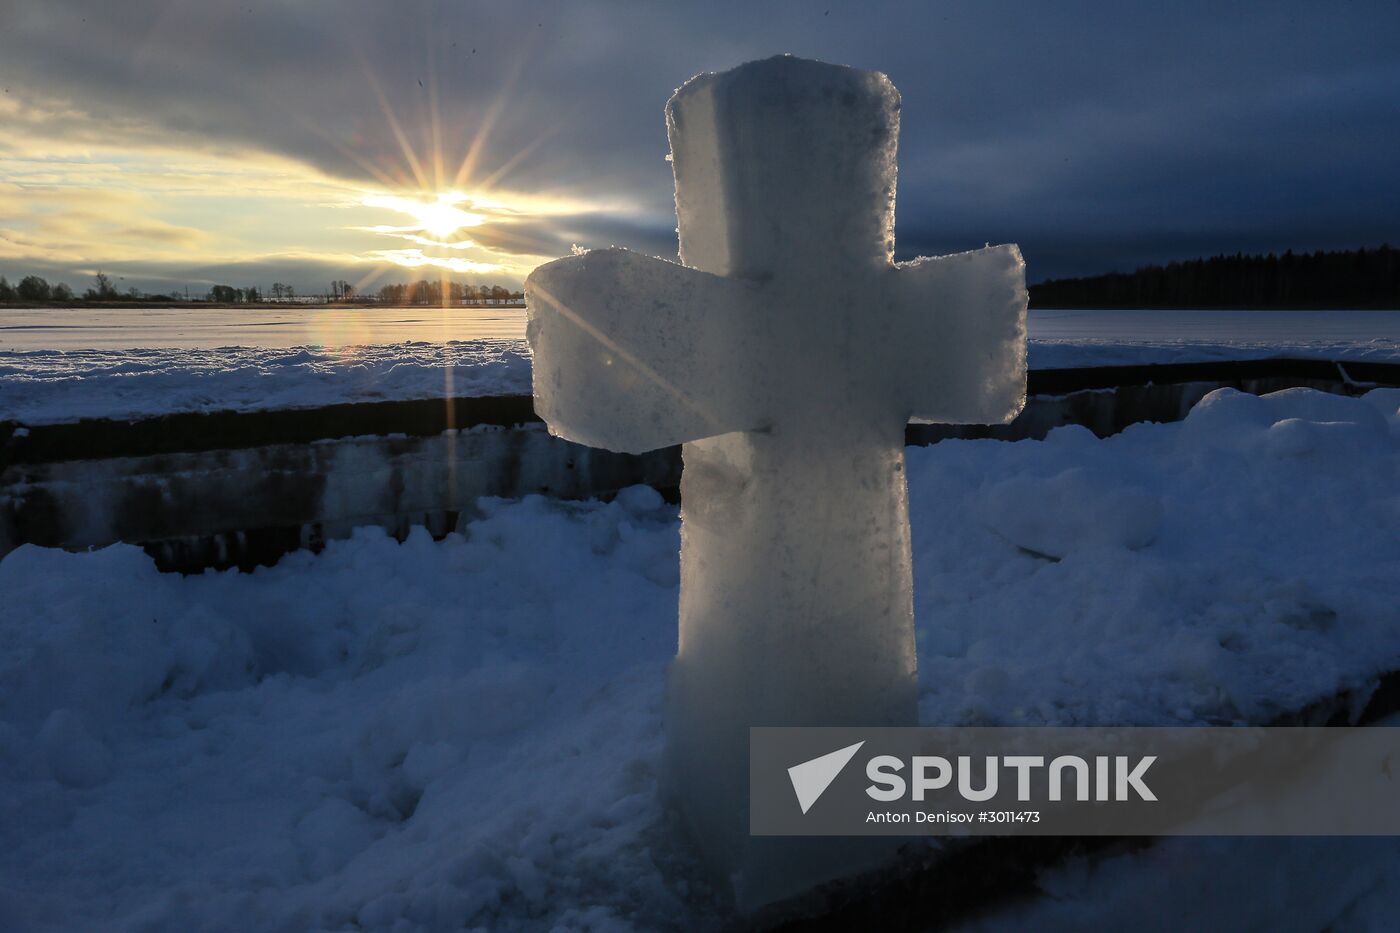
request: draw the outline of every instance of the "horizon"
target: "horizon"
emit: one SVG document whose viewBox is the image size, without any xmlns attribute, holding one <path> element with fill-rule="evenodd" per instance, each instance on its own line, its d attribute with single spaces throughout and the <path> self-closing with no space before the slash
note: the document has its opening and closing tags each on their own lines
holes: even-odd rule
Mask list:
<svg viewBox="0 0 1400 933">
<path fill-rule="evenodd" d="M 1344 17 L 1299 3 L 1225 12 L 1203 3 L 1160 10 L 1145 4 L 1092 5 L 1070 14 L 984 5 L 828 4 L 642 9 L 606 3 L 579 9 L 526 4 L 511 10 L 317 3 L 261 11 L 226 3 L 199 5 L 62 2 L 12 11 L 0 49 L 0 274 L 40 276 L 81 293 L 99 267 L 124 287 L 150 292 L 284 282 L 311 294 L 340 279 L 365 293 L 385 282 L 443 279 L 516 288 L 530 268 L 580 247 L 623 246 L 669 258 L 676 253 L 671 181 L 662 109 L 670 90 L 694 75 L 783 52 L 885 71 L 904 94 L 896 258 L 961 251 L 992 242 L 1020 242 L 1031 282 L 1130 271 L 1144 265 L 1223 254 L 1368 248 L 1400 239 L 1400 187 L 1386 156 L 1400 140 L 1400 69 L 1389 43 L 1400 7 L 1364 4 Z"/>
<path fill-rule="evenodd" d="M 200 293 L 191 293 L 189 286 L 169 288 L 165 293 L 124 291 L 99 269 L 94 276 L 96 288 L 74 288 L 67 282 L 39 281 L 53 295 L 44 299 L 25 298 L 18 287 L 25 277 L 12 281 L 0 271 L 0 305 L 62 305 L 130 307 L 133 303 L 150 302 L 165 305 L 305 304 L 454 305 L 524 301 L 523 289 L 486 281 L 464 282 L 449 274 L 428 278 L 379 281 L 376 288 L 361 291 L 345 280 L 332 280 L 320 290 L 299 290 L 278 281 L 267 286 L 254 282 L 242 287 L 219 283 Z M 1341 258 L 1351 261 L 1368 255 L 1384 257 L 1397 251 L 1386 242 L 1378 246 L 1354 250 L 1270 252 L 1266 254 L 1223 253 L 1144 264 L 1130 270 L 1111 270 L 1100 273 L 1027 282 L 1031 290 L 1031 310 L 1079 307 L 1065 303 L 1037 304 L 1037 294 L 1048 286 L 1105 286 L 1115 279 L 1135 279 L 1145 274 L 1170 273 L 1183 267 L 1244 261 L 1266 263 Z M 1351 286 L 1365 295 L 1360 302 L 1340 300 L 1345 289 L 1337 277 L 1337 270 L 1318 267 L 1296 279 L 1295 284 L 1310 284 L 1315 294 L 1306 304 L 1280 305 L 1275 309 L 1342 310 L 1389 308 L 1396 302 L 1376 296 L 1389 294 L 1385 278 Z M 1103 307 L 1092 300 L 1081 303 L 1085 309 Z M 1228 302 L 1214 302 L 1224 309 L 1242 307 Z M 1175 304 L 1166 307 L 1201 308 L 1197 305 Z M 452 296 L 448 301 L 440 297 L 445 292 Z M 101 294 L 104 283 L 111 293 Z"/>
</svg>

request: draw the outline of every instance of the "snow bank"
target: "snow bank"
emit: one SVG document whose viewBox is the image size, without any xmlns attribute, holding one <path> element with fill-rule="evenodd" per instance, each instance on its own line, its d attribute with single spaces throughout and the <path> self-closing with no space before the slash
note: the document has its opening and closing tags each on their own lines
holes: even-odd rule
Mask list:
<svg viewBox="0 0 1400 933">
<path fill-rule="evenodd" d="M 676 645 L 678 516 L 649 489 L 633 488 L 611 504 L 489 500 L 469 534 L 434 543 L 420 531 L 401 546 L 371 530 L 252 574 L 159 575 L 139 549 L 119 546 L 81 555 L 23 547 L 0 564 L 0 929 L 451 928 L 709 928 L 723 922 L 656 794 L 665 670 Z M 1040 442 L 951 441 L 909 452 L 922 719 L 938 723 L 1192 723 L 1263 719 L 1400 665 L 1400 391 L 1343 399 L 1295 390 L 1258 399 L 1221 389 L 1180 424 L 1135 426 L 1103 442 L 1072 426 Z M 1111 917 L 1221 921 L 1237 927 L 1364 925 L 1394 912 L 1395 842 L 1361 840 L 1227 843 L 1174 840 L 1147 855 L 1064 867 L 1042 879 L 1048 895 L 1012 919 L 1029 928 L 1120 926 Z M 996 503 L 1011 483 L 1023 489 L 1016 514 Z"/>
<path fill-rule="evenodd" d="M 1265 721 L 1400 660 L 1400 496 L 1395 394 L 1386 389 L 1357 400 L 1299 388 L 1259 397 L 1223 388 L 1211 393 L 1177 425 L 1137 424 L 1102 442 L 1078 425 L 1054 429 L 1043 443 L 947 442 L 909 453 L 924 719 L 932 721 L 1085 724 L 1109 721 L 1168 725 L 1218 721 Z M 932 624 L 936 619 L 957 619 L 955 627 Z"/>
<path fill-rule="evenodd" d="M 301 552 L 258 574 L 160 575 L 140 550 L 122 545 L 79 556 L 26 547 L 0 561 L 0 590 L 7 594 L 0 639 L 0 929 L 211 929 L 229 921 L 239 929 L 460 928 L 462 921 L 524 925 L 547 917 L 567 928 L 627 915 L 646 928 L 678 914 L 683 887 L 665 879 L 648 842 L 660 820 L 655 793 L 663 670 L 675 647 L 676 515 L 652 490 L 638 489 L 611 505 L 568 506 L 535 498 L 512 504 L 492 503 L 470 537 L 435 543 L 420 529 L 401 547 L 376 530 L 330 546 L 320 558 Z"/>
</svg>

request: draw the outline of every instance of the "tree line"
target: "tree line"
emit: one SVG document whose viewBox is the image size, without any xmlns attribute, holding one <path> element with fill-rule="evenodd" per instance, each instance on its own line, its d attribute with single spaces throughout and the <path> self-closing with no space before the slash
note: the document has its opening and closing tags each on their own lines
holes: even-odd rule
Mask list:
<svg viewBox="0 0 1400 933">
<path fill-rule="evenodd" d="M 168 302 L 198 300 L 227 303 L 264 300 L 258 286 L 243 289 L 220 285 L 212 286 L 203 298 L 190 299 L 189 294 L 144 292 L 133 287 L 120 291 L 105 273 L 98 271 L 91 286 L 78 296 L 67 283 L 51 284 L 39 275 L 26 275 L 13 286 L 4 275 L 0 275 L 0 303 L 26 303 L 31 304 L 87 302 Z M 279 283 L 274 288 L 291 293 L 290 288 Z"/>
<path fill-rule="evenodd" d="M 21 279 L 17 285 L 12 286 L 4 276 L 0 276 L 0 302 L 11 302 L 20 301 L 34 303 L 57 301 L 66 302 L 76 300 L 73 291 L 65 282 L 52 286 L 42 277 L 31 275 Z"/>
<path fill-rule="evenodd" d="M 497 302 L 523 299 L 523 292 L 511 290 L 499 285 L 475 285 L 452 282 L 422 280 L 408 284 L 399 283 L 382 285 L 377 292 L 378 303 L 400 305 L 430 305 L 457 304 L 488 300 Z"/>
<path fill-rule="evenodd" d="M 299 298 L 293 285 L 275 282 L 265 291 L 256 285 L 242 288 L 221 284 L 212 285 L 200 298 L 191 298 L 186 290 L 185 295 L 142 292 L 133 287 L 123 291 L 116 288 L 109 276 L 100 271 L 95 274 L 93 285 L 78 296 L 67 283 L 51 284 L 41 276 L 27 274 L 14 286 L 0 274 L 0 303 L 50 304 L 54 303 L 139 301 L 150 302 L 203 301 L 221 304 L 257 303 L 268 301 L 295 301 Z M 327 292 L 302 297 L 303 301 L 314 301 L 319 298 L 327 302 L 361 301 L 400 305 L 426 305 L 463 304 L 481 301 L 503 302 L 523 299 L 523 292 L 498 285 L 475 285 L 462 283 L 421 280 L 415 283 L 396 283 L 382 286 L 376 291 L 360 294 L 354 285 L 344 280 L 333 280 Z"/>
<path fill-rule="evenodd" d="M 1029 287 L 1032 308 L 1281 308 L 1400 308 L 1400 251 L 1384 243 L 1380 248 L 1325 252 L 1252 255 L 1236 254 L 1140 267 L 1135 272 L 1050 280 Z"/>
<path fill-rule="evenodd" d="M 1140 267 L 1135 272 L 1050 280 L 1029 286 L 1031 307 L 1044 308 L 1400 308 L 1400 251 L 1384 243 L 1380 248 L 1327 252 L 1244 255 L 1240 253 Z M 335 279 L 320 297 L 326 301 L 363 301 L 394 305 L 457 305 L 483 301 L 502 302 L 523 299 L 523 293 L 500 286 L 424 280 L 412 283 L 392 283 L 361 295 L 350 282 Z M 108 276 L 99 271 L 80 299 L 65 282 L 52 285 L 39 275 L 26 275 L 14 286 L 0 275 L 0 302 L 45 303 L 135 301 L 163 302 L 189 300 L 189 295 L 141 293 L 133 287 L 120 292 Z M 211 286 L 201 300 L 224 304 L 298 300 L 294 287 L 277 281 L 266 293 L 258 286 L 239 288 L 222 284 Z"/>
<path fill-rule="evenodd" d="M 0 302 L 53 303 L 64 303 L 80 300 L 69 285 L 62 282 L 52 285 L 43 277 L 30 274 L 21 278 L 17 284 L 11 285 L 5 276 L 0 275 Z M 99 270 L 94 277 L 94 283 L 81 296 L 82 301 L 150 300 L 151 297 L 131 287 L 126 293 L 118 290 L 107 275 Z"/>
</svg>

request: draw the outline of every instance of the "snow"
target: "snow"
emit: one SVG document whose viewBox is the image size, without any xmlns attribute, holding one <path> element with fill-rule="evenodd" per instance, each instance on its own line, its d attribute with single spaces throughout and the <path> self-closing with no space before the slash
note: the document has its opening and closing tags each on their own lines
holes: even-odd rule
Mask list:
<svg viewBox="0 0 1400 933">
<path fill-rule="evenodd" d="M 1033 310 L 1030 315 L 1030 366 L 1037 369 L 1194 362 L 1291 357 L 1382 362 L 1400 362 L 1400 311 L 1323 311 L 1119 310 L 1107 311 Z"/>
<path fill-rule="evenodd" d="M 959 528 L 962 547 L 948 547 L 935 564 L 915 564 L 919 620 L 957 617 L 959 626 L 921 629 L 920 658 L 924 719 L 1023 724 L 1123 722 L 1170 725 L 1216 720 L 1261 722 L 1356 681 L 1353 660 L 1400 637 L 1400 542 L 1393 533 L 1400 516 L 1395 393 L 1388 389 L 1373 403 L 1299 388 L 1258 397 L 1223 388 L 1205 397 L 1181 424 L 1137 424 L 1102 442 L 1078 425 L 1055 429 L 1044 442 L 939 445 L 909 454 L 915 553 L 931 554 Z M 1118 684 L 1109 694 L 1085 689 L 1107 677 Z M 1122 669 L 1140 681 L 1131 685 L 1103 672 Z M 969 598 L 967 578 L 983 580 L 986 589 Z M 922 490 L 946 488 L 947 495 L 926 499 Z M 1024 558 L 1006 562 L 1005 548 L 1017 550 Z M 1375 650 L 1376 664 L 1395 654 Z"/>
<path fill-rule="evenodd" d="M 483 500 L 484 518 L 438 543 L 419 531 L 401 546 L 372 528 L 252 574 L 161 575 L 134 546 L 77 554 L 25 546 L 0 561 L 0 929 L 18 930 L 555 928 L 564 929 L 713 928 L 726 921 L 658 796 L 666 668 L 676 649 L 678 514 L 650 489 L 632 488 L 610 504 Z M 950 441 L 908 452 L 922 720 L 929 723 L 1197 723 L 1264 719 L 1400 666 L 1400 390 L 1377 390 L 1358 400 L 1294 390 L 1257 399 L 1221 389 L 1179 424 L 1139 425 L 1101 442 L 1070 426 L 1039 442 Z M 1167 840 L 1145 853 L 1067 864 L 1040 877 L 1044 897 L 985 920 L 986 928 L 1292 928 L 1379 929 L 1394 920 L 1400 849 L 1394 840 Z M 1132 515 L 1108 533 L 1076 518 L 1100 506 L 1094 490 Z M 1070 501 L 1026 495 L 1020 517 L 998 502 L 1006 483 L 1062 492 Z M 1020 549 L 1054 550 L 1055 562 Z"/>
<path fill-rule="evenodd" d="M 676 514 L 648 489 L 608 506 L 492 502 L 470 537 L 435 543 L 421 531 L 402 545 L 369 530 L 314 557 L 302 552 L 257 575 L 160 576 L 140 550 L 122 545 L 80 556 L 26 547 L 0 561 L 0 588 L 6 593 L 0 697 L 0 837 L 0 928 L 240 929 L 443 928 L 463 922 L 522 925 L 546 915 L 566 928 L 626 910 L 663 918 L 680 903 L 646 847 L 660 814 L 653 787 L 660 737 L 661 672 L 674 647 Z"/>
<path fill-rule="evenodd" d="M 1096 929 L 1172 933 L 1183 930 L 1326 930 L 1338 933 L 1379 933 L 1393 929 L 1400 906 L 1400 842 L 1392 838 L 1180 838 L 1163 840 L 1144 852 L 1116 856 L 1097 863 L 1078 858 L 1037 878 L 1038 898 L 962 925 L 965 931 L 1037 930 L 1046 933 L 1072 933 Z"/>
<path fill-rule="evenodd" d="M 336 348 L 303 347 L 280 349 L 237 347 L 183 349 L 31 350 L 0 352 L 0 419 L 35 424 L 67 422 L 87 418 L 133 418 L 173 412 L 305 408 L 344 403 L 458 396 L 522 395 L 530 393 L 530 360 L 528 350 L 520 341 L 473 340 L 469 342 L 407 343 Z"/>
<path fill-rule="evenodd" d="M 505 307 L 373 307 L 311 306 L 290 304 L 275 308 L 238 306 L 221 308 L 113 306 L 89 308 L 0 308 L 0 351 L 44 349 L 78 350 L 153 347 L 184 349 L 213 349 L 238 346 L 286 349 L 314 346 L 346 348 L 369 344 L 417 342 L 443 343 L 452 340 L 524 340 L 525 317 L 522 309 Z"/>
<path fill-rule="evenodd" d="M 234 311 L 178 310 L 124 312 L 120 320 L 103 323 L 113 312 L 56 312 L 91 315 L 86 325 L 64 324 L 62 337 L 31 323 L 0 326 L 0 419 L 42 424 L 91 417 L 131 418 L 177 411 L 313 407 L 341 402 L 436 398 L 448 392 L 458 395 L 529 394 L 531 379 L 523 312 L 501 309 L 492 315 L 517 317 L 512 330 L 493 318 L 489 327 L 468 316 L 445 327 L 421 309 L 393 309 L 394 313 L 358 312 L 364 319 L 346 333 L 352 344 L 315 336 L 322 311 L 278 312 L 296 320 L 277 327 L 239 319 Z M 1034 311 L 1029 312 L 1029 365 L 1031 369 L 1289 357 L 1400 362 L 1400 312 Z M 55 309 L 0 312 L 0 323 L 23 315 L 52 317 Z"/>
<path fill-rule="evenodd" d="M 525 281 L 536 410 L 555 434 L 580 444 L 634 454 L 683 443 L 679 648 L 669 684 L 670 764 L 676 797 L 716 878 L 726 879 L 745 912 L 800 893 L 852 869 L 855 860 L 884 861 L 896 844 L 882 841 L 755 839 L 749 835 L 747 763 L 751 725 L 912 725 L 918 707 L 903 439 L 911 415 L 955 423 L 1008 422 L 1024 405 L 1026 382 L 1024 261 L 1014 244 L 894 265 L 894 198 L 900 96 L 884 74 L 782 56 L 691 79 L 666 104 L 682 265 L 620 249 L 593 250 L 540 266 Z"/>
</svg>

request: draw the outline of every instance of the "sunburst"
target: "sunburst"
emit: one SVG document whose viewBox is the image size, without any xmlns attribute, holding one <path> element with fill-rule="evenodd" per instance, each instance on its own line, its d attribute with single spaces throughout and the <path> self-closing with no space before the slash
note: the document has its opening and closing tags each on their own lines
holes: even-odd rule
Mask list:
<svg viewBox="0 0 1400 933">
<path fill-rule="evenodd" d="M 442 241 L 464 228 L 481 226 L 487 219 L 485 215 L 464 209 L 459 205 L 470 202 L 466 195 L 456 192 L 443 192 L 430 199 L 415 198 L 388 194 L 374 194 L 365 197 L 362 202 L 365 206 L 384 208 L 407 215 L 415 222 L 410 225 L 395 227 L 385 226 L 371 229 L 386 233 L 429 234 L 438 241 Z"/>
</svg>

